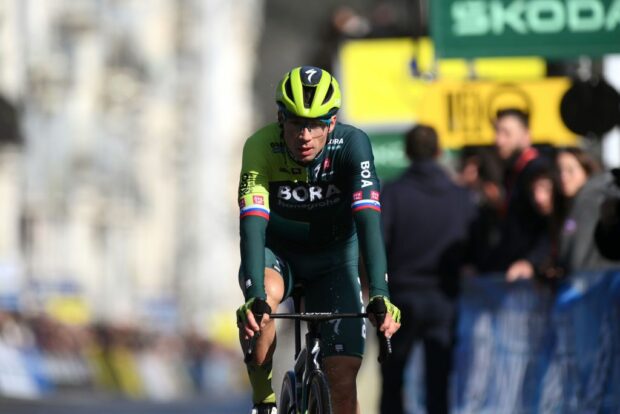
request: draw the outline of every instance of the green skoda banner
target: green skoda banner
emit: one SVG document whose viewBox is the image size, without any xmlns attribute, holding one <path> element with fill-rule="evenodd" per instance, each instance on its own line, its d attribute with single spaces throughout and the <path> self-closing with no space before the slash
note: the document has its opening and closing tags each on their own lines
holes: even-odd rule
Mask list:
<svg viewBox="0 0 620 414">
<path fill-rule="evenodd" d="M 453 57 L 471 58 L 487 56 L 541 56 L 553 58 L 572 58 L 580 56 L 596 56 L 620 52 L 620 0 L 434 0 L 429 2 L 431 6 L 431 31 L 437 54 L 440 58 Z"/>
</svg>

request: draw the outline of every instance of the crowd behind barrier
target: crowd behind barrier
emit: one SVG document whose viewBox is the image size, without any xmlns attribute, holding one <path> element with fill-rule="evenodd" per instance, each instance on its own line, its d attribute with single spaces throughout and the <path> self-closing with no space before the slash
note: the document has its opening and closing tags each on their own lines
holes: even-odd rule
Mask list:
<svg viewBox="0 0 620 414">
<path fill-rule="evenodd" d="M 68 326 L 45 316 L 27 317 L 17 312 L 0 311 L 0 397 L 25 398 L 40 398 L 55 393 L 79 391 L 107 394 L 122 398 L 168 401 L 202 395 L 215 395 L 237 389 L 241 394 L 247 387 L 242 376 L 243 367 L 236 350 L 204 339 L 196 334 L 179 335 L 148 332 L 135 327 L 102 325 L 84 326 Z"/>
<path fill-rule="evenodd" d="M 466 279 L 463 284 L 457 333 L 453 377 L 452 412 L 456 414 L 513 413 L 569 414 L 574 413 L 616 413 L 620 411 L 620 300 L 620 269 L 601 272 L 585 272 L 571 275 L 567 281 L 554 288 L 530 280 L 507 283 L 502 275 L 487 275 Z M 420 366 L 423 359 L 417 349 L 409 365 L 407 379 L 409 412 L 424 412 L 424 406 Z"/>
</svg>

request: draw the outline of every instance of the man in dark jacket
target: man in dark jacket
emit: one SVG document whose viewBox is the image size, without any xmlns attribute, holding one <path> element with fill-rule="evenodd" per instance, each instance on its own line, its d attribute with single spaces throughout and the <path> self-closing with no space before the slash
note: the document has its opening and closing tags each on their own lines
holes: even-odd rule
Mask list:
<svg viewBox="0 0 620 414">
<path fill-rule="evenodd" d="M 406 134 L 406 151 L 411 163 L 409 169 L 397 180 L 386 185 L 381 196 L 384 234 L 393 301 L 401 310 L 404 323 L 400 334 L 392 338 L 393 355 L 382 367 L 383 383 L 381 401 L 381 413 L 398 414 L 403 412 L 403 395 L 404 371 L 412 348 L 418 340 L 423 341 L 425 358 L 426 404 L 428 414 L 448 412 L 449 381 L 458 283 L 458 275 L 465 251 L 469 225 L 474 215 L 474 204 L 466 190 L 454 184 L 436 160 L 440 153 L 437 135 L 434 129 L 428 126 L 417 125 Z"/>
<path fill-rule="evenodd" d="M 481 271 L 492 271 L 505 273 L 507 281 L 512 281 L 523 278 L 528 279 L 533 277 L 536 271 L 548 258 L 551 253 L 551 244 L 549 230 L 549 218 L 542 216 L 536 207 L 532 195 L 532 181 L 550 168 L 549 162 L 532 146 L 529 128 L 529 115 L 518 109 L 511 108 L 498 111 L 495 123 L 495 140 L 498 153 L 505 165 L 504 190 L 505 203 L 501 215 L 500 243 L 494 248 L 489 256 L 491 260 Z"/>
</svg>

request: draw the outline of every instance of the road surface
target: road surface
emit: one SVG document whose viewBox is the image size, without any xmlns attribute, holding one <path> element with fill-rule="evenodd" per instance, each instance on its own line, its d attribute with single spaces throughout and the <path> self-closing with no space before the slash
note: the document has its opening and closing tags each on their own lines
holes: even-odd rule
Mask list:
<svg viewBox="0 0 620 414">
<path fill-rule="evenodd" d="M 228 398 L 219 400 L 209 399 L 201 399 L 164 403 L 140 401 L 117 400 L 112 398 L 87 396 L 79 397 L 72 396 L 68 398 L 57 397 L 40 400 L 25 400 L 0 398 L 0 414 L 233 414 L 238 413 L 242 414 L 248 412 L 250 405 L 249 396 L 243 396 L 235 398 Z"/>
</svg>

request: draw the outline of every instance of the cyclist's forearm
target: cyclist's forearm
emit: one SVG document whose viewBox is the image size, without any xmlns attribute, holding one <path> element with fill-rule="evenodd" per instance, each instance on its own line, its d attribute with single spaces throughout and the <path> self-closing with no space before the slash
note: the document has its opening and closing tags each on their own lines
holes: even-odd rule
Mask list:
<svg viewBox="0 0 620 414">
<path fill-rule="evenodd" d="M 253 297 L 266 299 L 266 295 L 264 287 L 264 275 L 265 261 L 264 257 L 265 237 L 265 233 L 268 221 L 263 218 L 254 216 L 251 216 L 241 219 L 240 224 L 241 271 L 244 278 L 244 295 L 246 299 Z"/>
<path fill-rule="evenodd" d="M 387 264 L 380 222 L 380 213 L 370 209 L 366 209 L 354 213 L 359 239 L 361 251 L 364 258 L 369 284 L 369 291 L 370 297 L 379 295 L 389 297 L 389 292 L 386 278 Z"/>
</svg>

